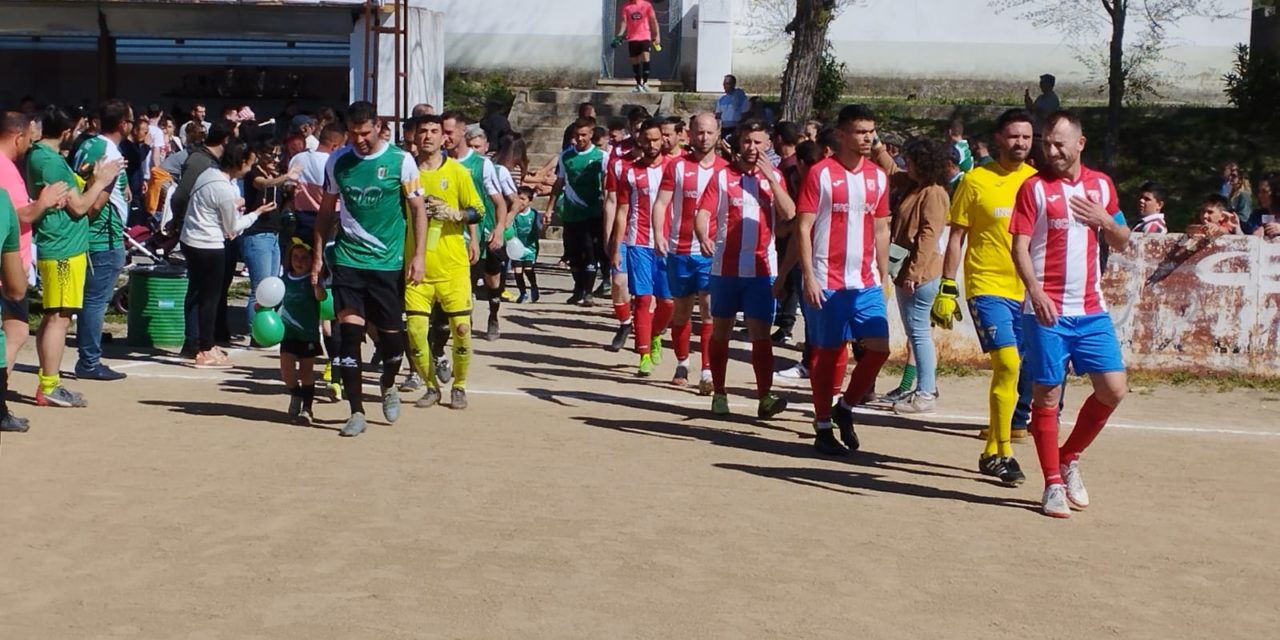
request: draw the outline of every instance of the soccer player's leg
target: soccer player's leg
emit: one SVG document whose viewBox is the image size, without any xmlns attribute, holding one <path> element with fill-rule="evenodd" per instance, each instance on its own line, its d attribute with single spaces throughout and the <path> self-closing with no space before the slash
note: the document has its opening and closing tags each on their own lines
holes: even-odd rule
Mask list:
<svg viewBox="0 0 1280 640">
<path fill-rule="evenodd" d="M 608 349 L 614 352 L 620 351 L 625 345 L 633 330 L 633 321 L 631 305 L 630 286 L 628 275 L 628 248 L 624 245 L 619 248 L 620 264 L 616 267 L 611 267 L 610 275 L 612 283 L 611 290 L 612 305 L 615 318 L 620 324 Z"/>
<path fill-rule="evenodd" d="M 878 287 L 851 291 L 853 299 L 850 320 L 850 336 L 864 347 L 864 352 L 851 373 L 849 382 L 842 397 L 833 410 L 833 418 L 840 430 L 846 445 L 853 449 L 858 442 L 853 426 L 853 409 L 875 385 L 878 376 L 889 355 L 889 329 L 883 288 Z"/>
<path fill-rule="evenodd" d="M 1075 373 L 1089 375 L 1094 392 L 1086 399 L 1079 413 L 1074 428 L 1059 450 L 1060 471 L 1067 489 L 1067 498 L 1073 508 L 1084 509 L 1090 504 L 1079 468 L 1079 457 L 1095 439 L 1127 392 L 1127 377 L 1119 343 L 1114 331 L 1114 326 L 1108 314 L 1102 313 L 1074 319 L 1076 334 L 1070 345 L 1072 366 Z"/>
<path fill-rule="evenodd" d="M 382 371 L 379 381 L 382 408 L 384 417 L 391 424 L 399 419 L 401 405 L 396 378 L 399 373 L 406 348 L 404 318 L 406 294 L 403 271 L 366 271 L 366 321 L 375 330 L 379 350 L 382 357 Z"/>
<path fill-rule="evenodd" d="M 504 246 L 497 249 L 488 249 L 486 255 L 483 260 L 484 282 L 488 292 L 489 313 L 487 326 L 486 339 L 490 341 L 497 340 L 500 336 L 500 327 L 498 317 L 504 289 L 504 276 L 507 266 L 507 257 Z"/>
<path fill-rule="evenodd" d="M 765 419 L 773 417 L 785 410 L 787 403 L 786 399 L 771 393 L 774 366 L 773 343 L 770 333 L 776 310 L 776 302 L 772 295 L 773 278 L 767 275 L 749 278 L 743 278 L 742 310 L 746 323 L 747 333 L 752 345 L 752 363 L 756 384 L 758 403 L 758 418 Z"/>
<path fill-rule="evenodd" d="M 45 315 L 42 319 L 37 338 L 37 345 L 39 364 L 36 402 L 37 406 L 80 407 L 88 406 L 82 395 L 62 387 L 59 373 L 66 335 L 73 315 L 82 311 L 87 260 L 86 253 L 64 259 L 37 260 L 37 267 L 43 287 Z"/>
<path fill-rule="evenodd" d="M 667 264 L 669 257 L 655 255 L 655 260 L 653 276 L 653 288 L 655 303 L 650 352 L 651 360 L 655 366 L 660 364 L 662 359 L 662 337 L 670 325 L 674 311 L 674 302 L 667 271 Z"/>
<path fill-rule="evenodd" d="M 1053 327 L 1042 326 L 1034 315 L 1022 315 L 1022 321 L 1026 350 L 1022 366 L 1028 367 L 1033 385 L 1032 413 L 1030 426 L 1043 475 L 1045 489 L 1042 498 L 1042 511 L 1047 515 L 1060 518 L 1071 517 L 1066 488 L 1060 468 L 1058 436 L 1058 404 L 1065 377 L 1065 367 L 1069 358 L 1070 330 L 1060 317 Z"/>
<path fill-rule="evenodd" d="M 712 329 L 709 341 L 706 347 L 712 381 L 712 412 L 717 415 L 727 415 L 729 411 L 726 388 L 727 366 L 729 355 L 729 344 L 737 314 L 743 307 L 741 278 L 718 276 L 713 276 L 710 281 L 710 314 Z"/>
<path fill-rule="evenodd" d="M 1019 346 L 1021 339 L 1021 302 L 997 296 L 976 296 L 969 304 L 981 347 L 988 356 L 992 367 L 992 376 L 989 391 L 989 411 L 985 446 L 979 460 L 979 471 L 985 475 L 999 478 L 1006 485 L 1018 487 L 1026 478 L 1013 455 L 1011 444 L 1011 426 L 1019 398 L 1018 386 L 1021 373 L 1021 357 Z"/>
<path fill-rule="evenodd" d="M 672 332 L 672 345 L 677 361 L 676 371 L 671 382 L 677 386 L 685 386 L 688 382 L 692 327 L 692 314 L 696 298 L 696 274 L 690 270 L 692 256 L 670 255 L 667 259 L 667 275 L 670 291 L 674 299 L 670 324 Z"/>
<path fill-rule="evenodd" d="M 571 221 L 564 223 L 563 233 L 565 257 L 569 267 L 574 284 L 573 291 L 567 303 L 571 305 L 580 303 L 591 296 L 591 290 L 586 282 L 587 272 L 587 266 L 591 261 L 592 251 L 589 244 L 591 239 L 587 236 L 587 221 Z"/>
<path fill-rule="evenodd" d="M 815 449 L 822 455 L 847 456 L 851 451 L 835 437 L 832 420 L 835 389 L 843 376 L 843 357 L 847 352 L 846 344 L 852 339 L 850 322 L 853 311 L 854 296 L 849 291 L 824 291 L 821 307 L 811 307 L 807 301 L 802 303 L 806 309 L 807 336 L 813 345 L 813 356 L 809 379 L 813 400 L 815 416 Z M 857 448 L 856 441 L 851 440 L 845 444 L 852 443 Z"/>
<path fill-rule="evenodd" d="M 435 359 L 432 354 L 431 318 L 433 305 L 438 300 L 434 283 L 425 282 L 406 286 L 405 303 L 409 349 L 408 354 L 413 367 L 422 376 L 426 389 L 423 396 L 415 402 L 415 406 L 422 408 L 430 407 L 439 402 L 440 397 L 439 384 L 436 374 Z"/>
<path fill-rule="evenodd" d="M 629 290 L 635 301 L 635 320 L 634 325 L 635 349 L 640 358 L 638 376 L 645 377 L 651 375 L 653 368 L 651 355 L 653 331 L 655 292 L 656 256 L 651 248 L 627 246 L 628 285 Z"/>
<path fill-rule="evenodd" d="M 455 410 L 465 409 L 469 403 L 464 389 L 468 380 L 472 352 L 471 305 L 472 299 L 470 281 L 465 271 L 459 271 L 457 275 L 439 288 L 441 305 L 448 318 L 453 340 L 454 373 L 450 401 L 450 407 Z"/>
</svg>

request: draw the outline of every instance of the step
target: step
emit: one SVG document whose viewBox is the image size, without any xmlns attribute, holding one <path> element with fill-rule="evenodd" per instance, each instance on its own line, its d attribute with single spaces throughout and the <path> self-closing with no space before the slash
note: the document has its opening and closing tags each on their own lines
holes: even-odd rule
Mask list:
<svg viewBox="0 0 1280 640">
<path fill-rule="evenodd" d="M 637 104 L 645 106 L 652 110 L 662 102 L 663 94 L 659 93 L 634 93 L 628 90 L 611 91 L 553 90 L 529 90 L 527 94 L 529 103 L 552 103 L 576 105 L 583 102 L 591 102 L 597 105 L 616 105 Z"/>
<path fill-rule="evenodd" d="M 603 89 L 624 89 L 629 91 L 635 87 L 635 81 L 633 77 L 617 77 L 613 78 L 601 78 L 597 80 L 597 86 Z M 655 92 L 665 91 L 672 92 L 681 91 L 683 88 L 683 83 L 672 80 L 663 81 L 663 80 L 652 79 L 648 83 L 649 88 Z"/>
<path fill-rule="evenodd" d="M 561 103 L 543 102 L 529 102 L 518 106 L 524 114 L 561 118 L 567 121 L 576 118 L 580 102 Z M 630 108 L 638 105 L 652 110 L 657 103 L 656 101 L 637 100 L 632 102 L 609 104 L 600 104 L 592 103 L 595 107 L 597 118 L 625 117 Z"/>
</svg>

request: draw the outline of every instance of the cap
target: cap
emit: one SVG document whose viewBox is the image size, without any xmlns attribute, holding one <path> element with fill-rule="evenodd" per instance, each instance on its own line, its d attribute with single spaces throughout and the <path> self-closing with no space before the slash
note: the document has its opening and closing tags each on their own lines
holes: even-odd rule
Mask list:
<svg viewBox="0 0 1280 640">
<path fill-rule="evenodd" d="M 295 131 L 301 128 L 302 126 L 314 124 L 315 120 L 311 116 L 305 115 L 298 115 L 293 117 L 290 123 L 290 128 Z"/>
</svg>

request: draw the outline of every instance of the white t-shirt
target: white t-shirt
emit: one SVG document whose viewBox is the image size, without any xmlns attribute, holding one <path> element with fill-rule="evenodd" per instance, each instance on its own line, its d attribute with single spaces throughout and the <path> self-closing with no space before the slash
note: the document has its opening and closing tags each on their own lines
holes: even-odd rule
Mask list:
<svg viewBox="0 0 1280 640">
<path fill-rule="evenodd" d="M 324 190 L 326 166 L 331 153 L 308 150 L 294 156 L 290 161 L 289 166 L 290 172 L 296 167 L 301 167 L 294 196 L 294 210 L 299 211 L 317 213 L 320 209 L 320 205 Z"/>
<path fill-rule="evenodd" d="M 313 135 L 308 135 L 305 140 L 306 149 L 310 151 L 315 151 L 319 145 L 319 141 L 317 137 Z"/>
</svg>

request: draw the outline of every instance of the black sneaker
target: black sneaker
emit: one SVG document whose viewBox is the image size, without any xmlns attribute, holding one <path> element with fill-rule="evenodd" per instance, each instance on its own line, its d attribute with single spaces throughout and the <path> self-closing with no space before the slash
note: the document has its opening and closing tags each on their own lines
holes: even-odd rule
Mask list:
<svg viewBox="0 0 1280 640">
<path fill-rule="evenodd" d="M 1026 479 L 1025 475 L 1022 471 L 1018 462 L 1012 456 L 1005 459 L 1006 474 L 999 476 L 1002 484 L 1012 487 L 1017 487 L 1024 483 Z"/>
<path fill-rule="evenodd" d="M 982 475 L 992 477 L 1000 477 L 1006 470 L 1003 457 L 996 455 L 990 455 L 992 456 L 981 455 L 979 459 L 978 470 Z"/>
<path fill-rule="evenodd" d="M 580 292 L 575 292 L 566 302 L 566 304 L 571 305 L 576 305 L 582 302 L 584 295 Z"/>
<path fill-rule="evenodd" d="M 486 336 L 486 341 L 495 341 L 499 339 L 500 335 L 500 330 L 498 318 L 495 316 L 491 316 L 488 321 Z"/>
<path fill-rule="evenodd" d="M 835 438 L 832 429 L 816 429 L 817 436 L 814 445 L 817 452 L 823 455 L 839 457 L 846 457 L 850 455 L 850 451 Z"/>
<path fill-rule="evenodd" d="M 855 431 L 853 421 L 853 414 L 851 410 L 843 408 L 838 400 L 832 409 L 832 420 L 840 430 L 840 439 L 850 451 L 856 451 L 860 448 L 860 443 Z"/>
<path fill-rule="evenodd" d="M 302 410 L 303 402 L 303 398 L 296 390 L 291 393 L 291 398 L 288 410 L 288 416 L 293 421 L 297 421 Z"/>
<path fill-rule="evenodd" d="M 1021 471 L 1020 466 L 1014 458 L 995 455 L 993 456 L 980 456 L 979 465 L 979 470 L 982 475 L 998 478 L 1004 486 L 1015 487 L 1020 486 L 1025 480 L 1025 474 Z"/>
<path fill-rule="evenodd" d="M 610 352 L 619 352 L 624 348 L 632 332 L 632 323 L 628 322 L 619 326 L 611 343 L 607 348 Z"/>
<path fill-rule="evenodd" d="M 9 432 L 24 433 L 28 431 L 29 427 L 29 423 L 26 419 L 18 417 L 10 413 L 0 419 L 0 432 Z"/>
<path fill-rule="evenodd" d="M 791 343 L 792 337 L 789 332 L 782 329 L 778 329 L 772 334 L 771 339 L 774 345 L 779 346 L 785 346 Z"/>
<path fill-rule="evenodd" d="M 127 377 L 125 373 L 116 371 L 111 369 L 105 365 L 100 364 L 92 368 L 87 368 L 77 365 L 75 368 L 75 375 L 77 379 L 82 380 L 113 381 L 124 379 Z"/>
</svg>

